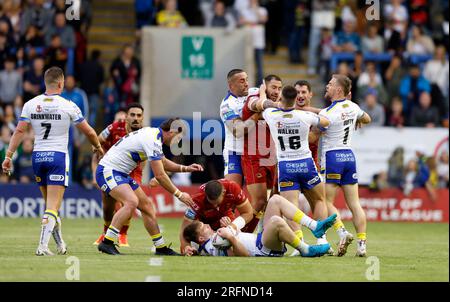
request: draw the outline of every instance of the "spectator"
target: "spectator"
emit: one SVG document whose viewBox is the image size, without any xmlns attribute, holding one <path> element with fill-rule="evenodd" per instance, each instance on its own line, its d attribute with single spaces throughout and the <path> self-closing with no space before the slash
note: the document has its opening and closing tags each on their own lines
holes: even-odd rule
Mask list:
<svg viewBox="0 0 450 302">
<path fill-rule="evenodd" d="M 384 75 L 388 97 L 388 100 L 400 95 L 400 87 L 401 81 L 406 75 L 406 71 L 402 65 L 402 58 L 398 55 L 394 55 L 391 60 L 390 64 L 386 70 Z"/>
<path fill-rule="evenodd" d="M 420 69 L 418 65 L 412 64 L 409 69 L 409 75 L 405 76 L 401 81 L 400 86 L 400 94 L 402 98 L 405 116 L 409 116 L 413 106 L 419 104 L 419 97 L 422 92 L 426 92 L 430 93 L 431 91 L 430 83 L 421 75 Z"/>
<path fill-rule="evenodd" d="M 439 114 L 437 108 L 431 105 L 431 98 L 430 94 L 426 92 L 422 92 L 420 96 L 419 102 L 419 106 L 414 106 L 410 118 L 410 125 L 414 127 L 422 127 L 433 128 L 439 126 L 440 119 Z"/>
<path fill-rule="evenodd" d="M 425 35 L 422 28 L 418 26 L 413 26 L 411 30 L 411 35 L 407 43 L 407 52 L 412 55 L 431 55 L 434 51 L 435 46 L 433 40 L 429 37 Z"/>
<path fill-rule="evenodd" d="M 379 35 L 378 34 L 378 28 L 376 24 L 370 24 L 367 31 L 367 35 L 362 38 L 362 52 L 365 53 L 380 53 L 384 52 L 384 42 L 383 38 Z"/>
<path fill-rule="evenodd" d="M 104 118 L 104 127 L 110 124 L 114 121 L 114 117 L 116 113 L 119 109 L 119 102 L 120 104 L 119 96 L 114 84 L 114 80 L 111 78 L 106 81 L 105 89 L 104 87 L 103 94 L 103 98 Z"/>
<path fill-rule="evenodd" d="M 8 56 L 12 55 L 12 51 L 10 47 L 7 42 L 7 36 L 3 33 L 0 32 L 0 70 L 3 70 L 4 68 L 4 62 Z"/>
<path fill-rule="evenodd" d="M 266 9 L 259 5 L 259 0 L 250 0 L 250 5 L 245 9 L 239 11 L 239 23 L 244 26 L 251 28 L 253 35 L 253 45 L 255 57 L 256 71 L 256 85 L 261 85 L 264 74 L 263 69 L 263 57 L 265 46 L 265 29 L 264 25 L 268 19 L 268 13 Z"/>
<path fill-rule="evenodd" d="M 0 32 L 6 35 L 7 40 L 7 44 L 9 47 L 14 48 L 17 46 L 14 37 L 13 33 L 9 20 L 1 20 L 0 18 Z"/>
<path fill-rule="evenodd" d="M 440 155 L 439 156 L 437 164 L 437 170 L 439 181 L 439 187 L 442 188 L 448 188 L 449 186 L 449 156 L 448 151 L 442 151 Z"/>
<path fill-rule="evenodd" d="M 284 2 L 285 15 L 287 26 L 288 37 L 289 59 L 290 63 L 303 63 L 301 51 L 304 44 L 305 29 L 307 25 L 307 18 L 309 14 L 308 5 L 306 1 L 300 0 L 292 0 Z M 321 36 L 321 61 L 323 62 L 329 60 L 332 54 L 324 54 L 323 44 L 331 44 L 331 35 L 326 36 L 331 31 L 325 32 L 323 28 Z"/>
<path fill-rule="evenodd" d="M 16 98 L 22 94 L 22 76 L 19 72 L 15 70 L 15 59 L 12 57 L 8 57 L 5 62 L 5 69 L 0 72 L 0 103 L 7 104 L 12 104 Z"/>
<path fill-rule="evenodd" d="M 320 44 L 320 59 L 321 65 L 320 72 L 323 77 L 324 81 L 328 80 L 330 76 L 330 61 L 333 51 L 332 45 L 333 37 L 331 30 L 325 28 L 322 30 L 322 34 Z"/>
<path fill-rule="evenodd" d="M 6 124 L 2 126 L 0 126 L 0 158 L 5 158 L 6 152 L 6 151 L 8 148 L 10 142 L 11 136 L 11 131 Z M 15 159 L 17 155 L 16 156 L 17 153 L 13 155 L 13 159 Z"/>
<path fill-rule="evenodd" d="M 231 12 L 227 11 L 225 5 L 223 1 L 218 0 L 214 2 L 213 11 L 205 11 L 205 27 L 224 27 L 229 34 L 236 28 L 236 21 Z"/>
<path fill-rule="evenodd" d="M 384 14 L 390 24 L 392 24 L 392 27 L 387 34 L 388 40 L 391 35 L 393 30 L 399 33 L 401 40 L 405 40 L 408 23 L 409 15 L 406 7 L 402 5 L 403 0 L 391 0 L 391 3 L 384 5 Z"/>
<path fill-rule="evenodd" d="M 367 127 L 380 127 L 384 126 L 385 122 L 385 114 L 383 106 L 378 103 L 378 96 L 375 90 L 371 90 L 366 94 L 365 98 L 365 102 L 361 105 L 361 109 L 364 111 L 371 117 L 372 121 Z"/>
<path fill-rule="evenodd" d="M 100 58 L 101 52 L 98 50 L 93 50 L 91 54 L 91 59 L 83 63 L 80 67 L 80 72 L 79 76 L 81 81 L 81 89 L 85 91 L 87 95 L 89 103 L 89 124 L 93 127 L 95 127 L 96 123 L 98 109 L 100 104 L 100 87 L 103 82 L 104 78 L 104 70 L 102 65 L 100 62 Z"/>
<path fill-rule="evenodd" d="M 40 34 L 36 26 L 32 25 L 27 28 L 27 29 L 24 35 L 22 37 L 21 35 L 20 44 L 23 47 L 43 47 L 45 46 L 45 42 L 44 38 Z"/>
<path fill-rule="evenodd" d="M 155 13 L 153 4 L 153 0 L 135 0 L 134 3 L 135 10 L 136 16 L 136 29 L 140 29 L 144 26 L 152 25 L 153 24 L 154 14 Z"/>
<path fill-rule="evenodd" d="M 409 4 L 410 12 L 409 10 L 410 19 L 412 24 L 421 26 L 425 26 L 427 25 L 429 21 L 428 14 L 428 3 L 433 1 L 421 0 L 411 0 Z"/>
<path fill-rule="evenodd" d="M 434 58 L 426 63 L 423 74 L 426 79 L 431 83 L 431 92 L 433 104 L 437 106 L 440 112 L 444 115 L 447 113 L 449 109 L 448 105 L 449 91 L 449 62 L 446 56 L 445 46 L 441 45 L 436 48 Z"/>
<path fill-rule="evenodd" d="M 359 35 L 355 31 L 356 22 L 352 21 L 348 21 L 343 24 L 343 31 L 337 33 L 335 39 L 333 48 L 335 52 L 353 52 L 361 50 L 361 40 Z"/>
<path fill-rule="evenodd" d="M 397 147 L 389 159 L 388 164 L 388 171 L 387 176 L 388 180 L 388 184 L 392 187 L 400 188 L 402 184 L 403 180 L 404 160 L 404 151 L 403 147 Z"/>
<path fill-rule="evenodd" d="M 44 55 L 46 59 L 46 65 L 45 69 L 47 69 L 51 67 L 56 66 L 64 70 L 66 69 L 66 66 L 68 58 L 68 52 L 67 48 L 63 47 L 61 43 L 61 39 L 59 35 L 56 34 L 52 36 L 50 47 L 45 50 Z"/>
<path fill-rule="evenodd" d="M 88 119 L 89 117 L 89 112 L 88 99 L 86 93 L 81 89 L 77 87 L 76 86 L 76 82 L 74 77 L 70 75 L 69 75 L 65 77 L 65 88 L 62 94 L 61 95 L 62 97 L 71 101 L 75 103 L 80 109 L 84 117 L 84 118 Z"/>
<path fill-rule="evenodd" d="M 390 108 L 390 109 L 387 121 L 387 126 L 401 128 L 406 125 L 405 124 L 405 119 L 403 115 L 403 104 L 401 98 L 397 97 L 394 97 L 391 103 Z"/>
<path fill-rule="evenodd" d="M 72 27 L 66 24 L 66 17 L 64 12 L 60 12 L 55 15 L 54 20 L 54 26 L 50 27 L 46 32 L 46 45 L 49 46 L 51 45 L 53 37 L 58 34 L 61 40 L 61 46 L 64 48 L 75 48 L 76 44 L 75 33 Z"/>
<path fill-rule="evenodd" d="M 357 93 L 356 97 L 359 99 L 364 97 L 368 93 L 374 91 L 376 94 L 378 99 L 378 103 L 382 104 L 383 106 L 387 107 L 388 100 L 387 98 L 387 94 L 384 88 L 381 77 L 377 71 L 374 62 L 368 62 L 366 66 L 366 71 L 359 76 L 357 85 L 358 85 Z"/>
<path fill-rule="evenodd" d="M 44 0 L 34 0 L 32 5 L 26 8 L 23 13 L 21 20 L 21 32 L 22 36 L 26 31 L 28 27 L 32 25 L 36 27 L 40 33 L 45 32 L 51 25 L 53 18 L 53 12 L 49 9 L 44 8 L 43 3 L 44 5 Z"/>
<path fill-rule="evenodd" d="M 373 175 L 372 180 L 372 181 L 369 185 L 369 190 L 376 192 L 378 192 L 387 188 L 388 188 L 387 175 L 387 173 L 383 171 L 383 172 L 378 173 Z"/>
<path fill-rule="evenodd" d="M 204 25 L 204 21 L 202 17 L 202 14 L 199 7 L 199 0 L 177 0 L 178 4 L 178 9 L 181 14 L 185 19 L 188 26 L 202 26 Z"/>
<path fill-rule="evenodd" d="M 24 93 L 23 97 L 25 102 L 40 94 L 41 94 L 45 91 L 44 76 L 44 61 L 42 57 L 38 57 L 33 60 L 32 69 L 25 73 L 24 78 L 24 90 L 23 88 Z"/>
<path fill-rule="evenodd" d="M 130 45 L 125 45 L 120 56 L 113 61 L 110 68 L 110 73 L 114 81 L 116 89 L 119 95 L 120 103 L 120 107 L 125 107 L 129 104 L 135 102 L 139 102 L 139 94 L 140 88 L 139 88 L 141 72 L 141 67 L 140 62 L 134 55 L 134 48 Z"/>
<path fill-rule="evenodd" d="M 17 125 L 17 121 L 14 112 L 14 108 L 12 104 L 9 104 L 5 106 L 4 113 L 3 122 L 5 126 L 7 126 L 11 133 L 14 132 L 15 129 Z"/>
<path fill-rule="evenodd" d="M 156 21 L 157 25 L 161 27 L 176 28 L 187 27 L 186 21 L 182 14 L 177 10 L 177 0 L 164 0 L 164 9 L 156 14 Z"/>
<path fill-rule="evenodd" d="M 365 71 L 361 73 L 361 74 L 358 79 L 357 86 L 369 85 L 371 81 L 371 76 L 375 82 L 376 85 L 382 84 L 382 78 L 380 74 L 377 71 L 375 62 L 369 61 L 367 63 L 366 61 Z"/>
<path fill-rule="evenodd" d="M 20 22 L 22 13 L 21 10 L 21 1 L 11 0 L 5 0 L 2 2 L 3 10 L 3 14 L 2 19 L 6 20 L 10 23 L 10 27 L 11 27 L 15 37 L 20 35 Z"/>
<path fill-rule="evenodd" d="M 35 176 L 33 169 L 32 162 L 33 144 L 33 140 L 29 138 L 23 139 L 22 148 L 22 152 L 19 154 L 14 162 L 15 173 L 14 173 L 20 183 L 31 183 Z"/>
</svg>

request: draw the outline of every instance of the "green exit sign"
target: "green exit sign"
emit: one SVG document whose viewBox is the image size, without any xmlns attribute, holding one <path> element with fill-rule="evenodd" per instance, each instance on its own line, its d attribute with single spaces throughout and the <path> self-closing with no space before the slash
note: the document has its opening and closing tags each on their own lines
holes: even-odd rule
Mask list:
<svg viewBox="0 0 450 302">
<path fill-rule="evenodd" d="M 204 36 L 184 36 L 182 39 L 182 51 L 181 49 L 182 57 L 182 71 L 181 78 L 202 79 L 210 79 L 213 77 L 214 57 L 213 58 L 214 50 L 214 41 L 212 37 Z"/>
</svg>

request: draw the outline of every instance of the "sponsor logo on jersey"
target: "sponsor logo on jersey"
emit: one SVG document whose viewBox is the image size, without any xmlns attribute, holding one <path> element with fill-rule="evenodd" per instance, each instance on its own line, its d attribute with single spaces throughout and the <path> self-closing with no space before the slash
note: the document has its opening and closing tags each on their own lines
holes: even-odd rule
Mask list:
<svg viewBox="0 0 450 302">
<path fill-rule="evenodd" d="M 228 166 L 229 171 L 230 170 L 234 170 L 235 168 L 235 164 L 233 163 L 229 163 Z"/>
<path fill-rule="evenodd" d="M 39 105 L 37 105 L 36 110 L 36 112 L 42 112 L 42 107 Z"/>
<path fill-rule="evenodd" d="M 353 179 L 357 179 L 358 177 L 357 178 L 357 173 L 355 173 L 352 175 Z"/>
<path fill-rule="evenodd" d="M 254 176 L 256 176 L 256 178 L 262 178 L 263 177 L 262 173 L 258 173 Z"/>
<path fill-rule="evenodd" d="M 63 181 L 64 179 L 64 175 L 57 175 L 53 174 L 49 176 L 49 179 L 52 181 Z"/>
<path fill-rule="evenodd" d="M 115 176 L 114 178 L 115 180 L 120 182 L 121 180 L 122 182 L 122 177 L 120 176 Z"/>
<path fill-rule="evenodd" d="M 316 176 L 312 179 L 307 182 L 308 185 L 311 185 L 317 182 L 318 181 L 320 181 L 320 177 L 318 175 Z"/>
<path fill-rule="evenodd" d="M 283 188 L 286 187 L 291 187 L 295 184 L 292 182 L 280 182 L 279 186 Z"/>
<path fill-rule="evenodd" d="M 276 125 L 277 129 L 280 129 L 284 127 L 284 124 L 281 122 L 277 122 Z"/>
<path fill-rule="evenodd" d="M 339 174 L 327 174 L 326 177 L 328 179 L 334 179 L 339 180 L 341 179 L 341 175 Z"/>
<path fill-rule="evenodd" d="M 101 188 L 102 191 L 106 191 L 107 189 L 107 185 L 105 184 L 103 184 Z"/>
<path fill-rule="evenodd" d="M 281 117 L 285 118 L 293 118 L 293 115 L 291 114 L 286 114 Z"/>
<path fill-rule="evenodd" d="M 41 182 L 42 179 L 38 176 L 35 176 L 36 182 Z"/>
</svg>

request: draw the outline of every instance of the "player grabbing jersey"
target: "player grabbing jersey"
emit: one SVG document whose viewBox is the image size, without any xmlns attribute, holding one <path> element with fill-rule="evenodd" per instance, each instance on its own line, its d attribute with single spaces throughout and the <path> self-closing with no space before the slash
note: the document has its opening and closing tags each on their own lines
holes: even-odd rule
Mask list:
<svg viewBox="0 0 450 302">
<path fill-rule="evenodd" d="M 332 102 L 328 108 L 323 109 L 320 113 L 327 117 L 331 122 L 329 128 L 322 134 L 321 141 L 321 157 L 320 161 L 321 167 L 321 171 L 324 175 L 326 183 L 326 196 L 328 213 L 339 213 L 333 204 L 338 186 L 342 187 L 347 205 L 352 213 L 353 221 L 357 234 L 358 243 L 356 256 L 366 256 L 366 216 L 359 202 L 357 170 L 356 169 L 356 160 L 351 147 L 351 142 L 354 131 L 362 124 L 367 124 L 371 122 L 370 116 L 359 108 L 359 106 L 346 98 L 351 89 L 351 81 L 348 77 L 341 75 L 334 75 L 326 87 L 326 91 L 325 98 Z M 336 252 L 338 256 L 343 256 L 346 252 L 348 245 L 353 241 L 353 235 L 346 230 L 342 222 L 338 217 L 334 226 L 340 238 L 337 251 Z"/>
<path fill-rule="evenodd" d="M 49 239 L 52 234 L 57 246 L 57 254 L 66 254 L 67 248 L 62 236 L 61 227 L 61 220 L 58 214 L 64 193 L 69 181 L 69 157 L 67 148 L 70 123 L 74 123 L 81 132 L 86 135 L 97 153 L 103 156 L 103 151 L 95 132 L 84 119 L 79 108 L 72 102 L 61 97 L 60 95 L 64 87 L 64 73 L 59 67 L 51 67 L 44 74 L 46 90 L 45 94 L 37 96 L 26 103 L 23 108 L 19 123 L 11 139 L 2 167 L 4 172 L 10 174 L 12 170 L 11 158 L 22 140 L 30 124 L 35 133 L 34 146 L 32 158 L 34 174 L 45 202 L 45 210 L 42 220 L 41 234 L 36 256 L 53 255 L 48 247 Z"/>
</svg>

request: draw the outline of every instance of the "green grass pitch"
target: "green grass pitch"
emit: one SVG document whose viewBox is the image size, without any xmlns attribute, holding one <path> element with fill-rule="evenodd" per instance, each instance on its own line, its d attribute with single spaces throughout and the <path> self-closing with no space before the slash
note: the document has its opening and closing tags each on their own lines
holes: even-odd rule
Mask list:
<svg viewBox="0 0 450 302">
<path fill-rule="evenodd" d="M 114 256 L 100 254 L 92 243 L 98 236 L 103 222 L 99 219 L 63 220 L 63 233 L 69 249 L 68 255 L 49 257 L 38 257 L 34 255 L 40 232 L 40 219 L 7 219 L 1 218 L 0 223 L 0 281 L 66 281 L 66 271 L 71 268 L 70 256 L 75 256 L 79 259 L 80 269 L 80 281 L 143 281 L 147 279 L 165 281 L 279 281 L 357 281 L 378 282 L 366 279 L 366 272 L 373 272 L 375 262 L 371 262 L 374 258 L 355 258 L 356 242 L 351 245 L 347 254 L 343 257 L 302 258 L 298 257 L 268 258 L 264 257 L 247 258 L 207 257 L 155 257 L 151 251 L 153 245 L 140 220 L 133 220 L 129 233 L 129 242 L 132 247 L 119 249 L 126 255 Z M 379 263 L 379 281 L 449 281 L 449 233 L 448 224 L 390 223 L 372 223 L 368 223 L 368 248 L 369 256 L 376 256 Z M 181 219 L 158 219 L 167 242 L 173 242 L 173 247 L 179 249 L 178 233 Z M 335 245 L 338 237 L 332 229 L 328 231 L 329 240 Z M 303 230 L 308 242 L 313 242 L 312 234 L 307 230 Z M 345 222 L 348 229 L 354 232 L 350 222 Z M 49 248 L 55 251 L 53 239 Z M 289 248 L 288 255 L 293 249 Z"/>
</svg>

